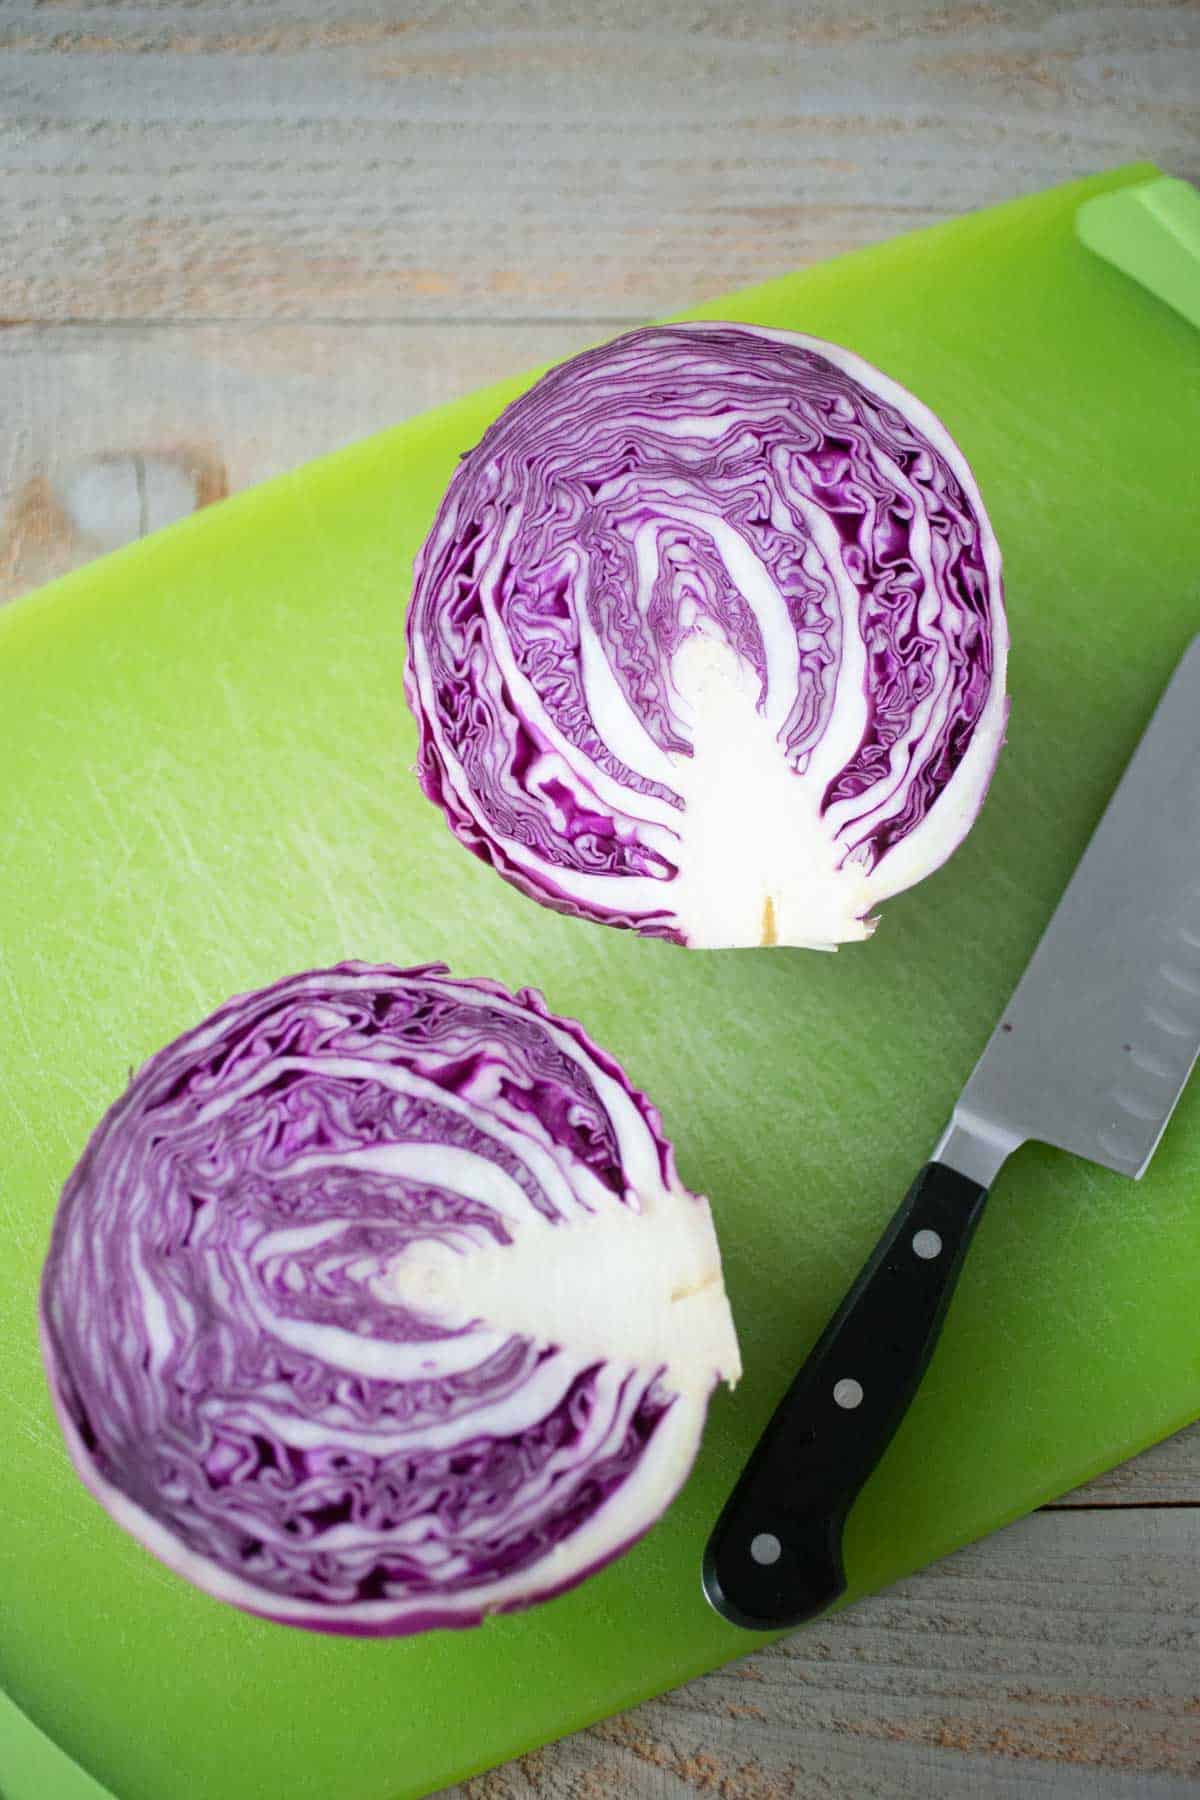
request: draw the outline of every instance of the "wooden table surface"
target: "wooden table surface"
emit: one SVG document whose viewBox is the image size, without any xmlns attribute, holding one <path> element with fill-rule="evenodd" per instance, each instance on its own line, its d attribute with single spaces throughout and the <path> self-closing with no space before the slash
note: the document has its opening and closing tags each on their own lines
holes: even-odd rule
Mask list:
<svg viewBox="0 0 1200 1800">
<path fill-rule="evenodd" d="M 569 352 L 644 317 L 915 227 L 1141 155 L 1200 178 L 1200 7 L 1193 3 L 1046 5 L 1029 0 L 791 4 L 784 0 L 674 0 L 367 5 L 355 0 L 0 0 L 0 600 L 191 509 L 490 379 Z M 1200 1431 L 1189 1432 L 1025 1522 L 774 1648 L 455 1790 L 456 1800 L 597 1800 L 610 1796 L 729 1800 L 1200 1795 Z"/>
</svg>

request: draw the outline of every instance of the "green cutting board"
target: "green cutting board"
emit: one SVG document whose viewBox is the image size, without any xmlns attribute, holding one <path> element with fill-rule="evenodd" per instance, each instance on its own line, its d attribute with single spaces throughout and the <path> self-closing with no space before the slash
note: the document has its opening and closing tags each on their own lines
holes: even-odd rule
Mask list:
<svg viewBox="0 0 1200 1800">
<path fill-rule="evenodd" d="M 1011 737 L 978 827 L 948 867 L 886 907 L 876 939 L 829 957 L 791 950 L 695 953 L 551 915 L 506 886 L 456 844 L 413 780 L 414 729 L 401 697 L 402 623 L 412 557 L 457 459 L 524 381 L 496 387 L 219 506 L 0 614 L 0 1519 L 0 1681 L 32 1718 L 123 1800 L 401 1800 L 692 1677 L 753 1643 L 707 1610 L 697 1572 L 707 1528 L 775 1399 L 931 1146 L 1200 613 L 1200 338 L 1186 322 L 1077 244 L 1071 222 L 1082 197 L 1153 175 L 1141 166 L 1025 200 L 713 303 L 702 313 L 800 329 L 847 343 L 910 386 L 943 416 L 973 462 L 1004 549 L 1013 638 Z M 52 1420 L 34 1337 L 35 1288 L 57 1193 L 95 1121 L 141 1059 L 235 991 L 347 956 L 407 963 L 444 957 L 456 971 L 541 986 L 554 1009 L 579 1017 L 660 1103 L 686 1182 L 712 1196 L 747 1370 L 736 1396 L 718 1395 L 696 1472 L 670 1516 L 630 1555 L 576 1592 L 526 1616 L 406 1642 L 354 1642 L 290 1631 L 219 1606 L 164 1570 L 113 1526 L 73 1477 Z M 871 1590 L 1049 1499 L 1199 1413 L 1200 1086 L 1192 1086 L 1141 1185 L 1031 1145 L 1001 1175 L 929 1378 L 851 1521 L 847 1549 L 855 1594 Z"/>
</svg>

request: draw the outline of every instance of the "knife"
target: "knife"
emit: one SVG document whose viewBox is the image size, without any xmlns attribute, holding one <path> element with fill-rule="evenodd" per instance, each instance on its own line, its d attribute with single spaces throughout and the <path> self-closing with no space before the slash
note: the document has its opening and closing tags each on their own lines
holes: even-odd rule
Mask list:
<svg viewBox="0 0 1200 1800">
<path fill-rule="evenodd" d="M 1200 641 L 1190 643 L 933 1153 L 770 1420 L 718 1520 L 703 1556 L 702 1583 L 711 1606 L 735 1625 L 761 1630 L 790 1628 L 823 1612 L 846 1590 L 842 1538 L 848 1512 L 898 1427 L 928 1365 L 990 1186 L 1014 1149 L 1035 1139 L 1138 1180 L 1148 1165 L 1200 1051 Z"/>
</svg>

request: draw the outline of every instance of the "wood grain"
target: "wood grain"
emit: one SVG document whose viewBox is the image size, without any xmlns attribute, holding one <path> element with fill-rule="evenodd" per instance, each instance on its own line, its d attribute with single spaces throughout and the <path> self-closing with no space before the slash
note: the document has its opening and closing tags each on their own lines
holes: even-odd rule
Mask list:
<svg viewBox="0 0 1200 1800">
<path fill-rule="evenodd" d="M 1039 1514 L 850 1609 L 634 1711 L 447 1792 L 448 1800 L 589 1800 L 636 1794 L 650 1800 L 807 1800 L 932 1800 L 1124 1797 L 1195 1795 L 1200 1777 L 1200 1512 L 1192 1509 Z"/>
<path fill-rule="evenodd" d="M 1148 1450 L 1132 1461 L 1104 1473 L 1088 1484 L 1063 1497 L 1057 1504 L 1058 1508 L 1092 1509 L 1130 1507 L 1200 1507 L 1200 1425 L 1194 1425 Z"/>
<path fill-rule="evenodd" d="M 155 5 L 7 1 L 0 14 L 0 316 L 18 320 L 284 318 L 638 319 L 925 223 L 1147 154 L 1181 175 L 1200 175 L 1200 10 L 1187 0 L 1150 6 L 879 0 L 874 6 L 759 0 L 737 6 L 662 0 L 648 14 L 622 0 L 417 4 L 401 12 L 352 0 L 171 0 Z"/>
<path fill-rule="evenodd" d="M 170 458 L 204 474 L 197 491 L 200 502 L 246 487 L 524 367 L 563 357 L 612 332 L 603 320 L 471 325 L 267 325 L 19 327 L 0 332 L 0 504 L 0 602 L 80 565 L 112 545 L 80 529 L 64 502 L 81 469 L 101 458 Z"/>
</svg>

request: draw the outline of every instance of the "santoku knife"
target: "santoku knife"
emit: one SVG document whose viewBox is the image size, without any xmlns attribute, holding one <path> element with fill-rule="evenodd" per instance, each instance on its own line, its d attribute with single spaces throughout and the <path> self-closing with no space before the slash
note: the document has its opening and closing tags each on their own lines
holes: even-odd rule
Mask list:
<svg viewBox="0 0 1200 1800">
<path fill-rule="evenodd" d="M 771 1419 L 715 1526 L 703 1562 L 703 1585 L 712 1606 L 733 1623 L 753 1629 L 789 1628 L 825 1610 L 846 1589 L 841 1537 L 849 1510 L 900 1423 L 926 1368 L 989 1188 L 1008 1156 L 1025 1141 L 1036 1139 L 1138 1180 L 1152 1156 L 1200 1051 L 1200 636 L 1184 655 L 932 1155 Z"/>
</svg>

